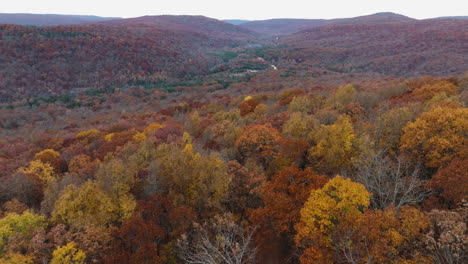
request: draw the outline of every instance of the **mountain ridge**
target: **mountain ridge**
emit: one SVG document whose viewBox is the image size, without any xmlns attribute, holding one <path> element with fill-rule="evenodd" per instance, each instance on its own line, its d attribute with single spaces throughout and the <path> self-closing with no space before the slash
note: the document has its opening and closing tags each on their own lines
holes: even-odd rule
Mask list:
<svg viewBox="0 0 468 264">
<path fill-rule="evenodd" d="M 115 19 L 118 19 L 118 17 L 104 17 L 89 15 L 73 15 L 51 14 L 41 14 L 19 13 L 0 13 L 0 24 L 15 24 L 20 25 L 43 26 L 70 25 L 79 24 L 83 24 L 96 22 Z"/>
</svg>

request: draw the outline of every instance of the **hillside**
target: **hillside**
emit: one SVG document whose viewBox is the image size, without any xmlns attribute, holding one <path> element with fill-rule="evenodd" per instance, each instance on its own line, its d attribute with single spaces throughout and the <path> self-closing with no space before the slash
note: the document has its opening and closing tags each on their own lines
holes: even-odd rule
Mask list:
<svg viewBox="0 0 468 264">
<path fill-rule="evenodd" d="M 232 40 L 251 40 L 259 35 L 259 34 L 247 29 L 222 21 L 202 16 L 178 16 L 164 15 L 162 16 L 147 16 L 125 19 L 120 19 L 102 22 L 100 23 L 107 25 L 129 26 L 142 25 L 142 24 L 155 26 L 161 28 L 185 31 L 194 32 L 207 35 L 212 37 L 221 38 Z"/>
<path fill-rule="evenodd" d="M 468 32 L 468 20 L 447 19 L 443 20 L 435 19 L 413 22 L 399 23 L 367 24 L 344 24 L 324 26 L 307 30 L 288 36 L 281 37 L 278 43 L 287 47 L 270 52 L 271 59 L 276 61 L 280 67 L 292 66 L 301 68 L 318 67 L 343 72 L 373 72 L 400 76 L 435 75 L 461 74 L 468 69 L 468 36 L 463 32 Z"/>
<path fill-rule="evenodd" d="M 71 15 L 43 14 L 7 13 L 0 13 L 0 24 L 12 24 L 23 25 L 44 26 L 63 25 L 80 24 L 93 23 L 101 21 L 116 19 L 116 17 L 103 17 L 93 16 Z"/>
<path fill-rule="evenodd" d="M 235 25 L 238 25 L 252 21 L 250 20 L 234 19 L 226 19 L 222 21 Z"/>
<path fill-rule="evenodd" d="M 65 92 L 90 89 L 100 89 L 125 85 L 136 79 L 143 79 L 151 81 L 193 73 L 199 74 L 207 71 L 209 66 L 216 61 L 213 57 L 206 57 L 206 53 L 241 44 L 252 38 L 253 33 L 224 22 L 198 17 L 193 19 L 199 24 L 186 23 L 186 17 L 179 23 L 176 18 L 165 19 L 166 23 L 157 23 L 152 19 L 145 18 L 119 22 L 114 21 L 109 25 L 81 25 L 46 27 L 34 27 L 11 25 L 0 25 L 0 101 L 16 100 L 37 96 L 59 95 Z"/>
<path fill-rule="evenodd" d="M 398 22 L 408 22 L 416 20 L 402 15 L 391 13 L 379 13 L 371 15 L 350 18 L 330 19 L 329 20 L 323 19 L 273 19 L 269 20 L 253 21 L 241 24 L 242 27 L 264 34 L 273 35 L 285 35 L 294 33 L 311 28 L 327 25 L 342 24 L 368 24 Z"/>
</svg>

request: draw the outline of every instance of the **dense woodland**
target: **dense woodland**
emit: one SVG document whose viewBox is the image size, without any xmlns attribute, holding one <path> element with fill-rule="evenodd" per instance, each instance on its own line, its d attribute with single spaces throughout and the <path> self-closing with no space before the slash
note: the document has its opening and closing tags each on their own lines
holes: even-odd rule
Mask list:
<svg viewBox="0 0 468 264">
<path fill-rule="evenodd" d="M 0 63 L 9 67 L 1 69 L 0 140 L 0 263 L 26 264 L 39 263 L 221 263 L 226 264 L 275 263 L 407 263 L 468 263 L 468 147 L 468 77 L 466 61 L 455 65 L 453 73 L 432 74 L 435 68 L 422 67 L 403 76 L 373 67 L 362 68 L 358 62 L 344 57 L 352 67 L 347 71 L 305 61 L 321 60 L 300 49 L 308 47 L 314 33 L 299 35 L 309 40 L 291 43 L 294 34 L 278 42 L 265 36 L 252 41 L 248 39 L 259 34 L 228 26 L 221 28 L 211 19 L 197 25 L 197 31 L 186 27 L 183 19 L 177 21 L 176 30 L 158 36 L 146 17 L 120 25 L 49 27 L 27 27 L 0 24 L 0 48 L 9 52 L 0 54 Z M 90 67 L 115 65 L 115 69 L 76 68 L 67 77 L 61 67 L 79 67 L 73 60 L 88 61 Z M 166 47 L 176 51 L 160 64 L 167 51 L 155 48 Z M 37 65 L 50 55 L 47 71 Z M 177 45 L 155 43 L 166 39 L 176 39 Z M 352 25 L 328 25 L 318 31 Z M 293 57 L 302 52 L 307 60 L 298 61 Z M 106 45 L 100 45 L 102 33 L 107 36 Z M 371 55 L 354 49 L 358 57 Z M 77 83 L 84 88 L 77 91 L 70 83 Z M 415 68 L 402 63 L 401 70 Z M 18 65 L 29 60 L 30 68 Z M 367 25 L 358 27 L 375 28 L 383 25 Z M 36 77 L 42 72 L 47 72 L 43 79 Z"/>
</svg>

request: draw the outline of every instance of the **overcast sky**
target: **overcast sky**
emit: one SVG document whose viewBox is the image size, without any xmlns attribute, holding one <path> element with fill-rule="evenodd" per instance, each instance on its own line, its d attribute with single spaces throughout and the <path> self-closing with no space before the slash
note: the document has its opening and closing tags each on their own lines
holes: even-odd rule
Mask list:
<svg viewBox="0 0 468 264">
<path fill-rule="evenodd" d="M 158 15 L 167 14 L 178 15 L 182 14 L 191 15 L 202 15 L 219 19 L 246 19 L 253 20 L 275 18 L 332 18 L 351 17 L 381 12 L 393 12 L 420 19 L 444 16 L 468 16 L 468 0 L 339 0 L 233 0 L 228 1 L 218 0 L 82 0 L 0 0 L 0 13 L 28 13 L 51 14 L 72 14 L 123 17 L 134 17 L 146 15 Z"/>
</svg>

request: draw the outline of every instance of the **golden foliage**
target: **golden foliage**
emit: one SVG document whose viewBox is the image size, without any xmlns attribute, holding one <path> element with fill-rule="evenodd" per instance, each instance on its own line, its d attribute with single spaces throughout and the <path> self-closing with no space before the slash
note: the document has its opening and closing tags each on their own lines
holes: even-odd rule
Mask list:
<svg viewBox="0 0 468 264">
<path fill-rule="evenodd" d="M 33 257 L 25 255 L 13 253 L 11 253 L 6 255 L 2 258 L 0 258 L 0 264 L 34 264 Z"/>
<path fill-rule="evenodd" d="M 46 185 L 48 181 L 56 177 L 56 175 L 54 171 L 54 169 L 50 164 L 41 162 L 42 161 L 37 160 L 32 160 L 27 168 L 20 168 L 19 171 L 23 173 L 36 175 L 41 181 L 42 184 Z"/>
<path fill-rule="evenodd" d="M 50 263 L 51 264 L 85 264 L 86 255 L 84 251 L 77 248 L 77 244 L 75 242 L 71 242 L 61 247 L 59 247 L 52 253 L 53 257 Z"/>
<path fill-rule="evenodd" d="M 322 125 L 316 134 L 311 136 L 317 144 L 310 149 L 310 154 L 309 158 L 317 167 L 326 172 L 331 172 L 346 168 L 352 164 L 357 153 L 357 149 L 354 131 L 351 120 L 347 115 L 341 115 L 333 125 Z"/>
<path fill-rule="evenodd" d="M 65 188 L 55 205 L 54 210 L 52 213 L 52 219 L 59 223 L 64 223 L 70 225 L 75 228 L 78 228 L 105 226 L 118 220 L 118 207 L 107 194 L 103 191 L 92 181 L 88 181 L 79 188 L 74 185 L 70 185 Z"/>
<path fill-rule="evenodd" d="M 401 144 L 400 149 L 405 152 L 410 154 L 422 160 L 427 167 L 436 168 L 448 163 L 455 158 L 459 158 L 464 159 L 468 158 L 468 138 L 466 132 L 468 129 L 468 109 L 464 108 L 448 108 L 436 107 L 423 114 L 415 121 L 407 124 L 404 128 L 404 133 L 401 139 Z"/>
<path fill-rule="evenodd" d="M 99 130 L 95 129 L 91 129 L 86 131 L 80 132 L 76 135 L 76 137 L 81 139 L 90 138 L 90 139 L 94 138 L 98 138 L 100 136 L 101 132 Z"/>
</svg>

